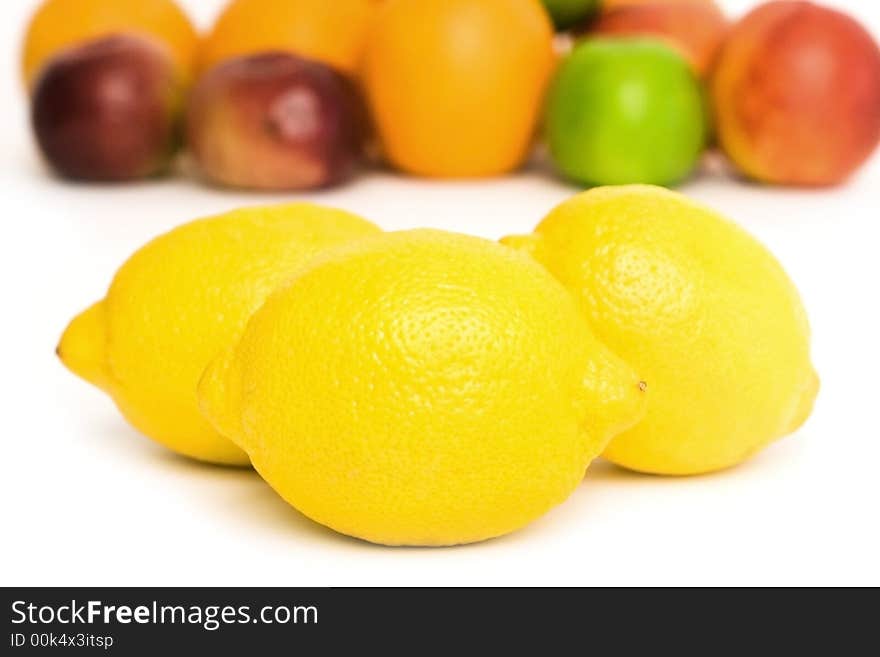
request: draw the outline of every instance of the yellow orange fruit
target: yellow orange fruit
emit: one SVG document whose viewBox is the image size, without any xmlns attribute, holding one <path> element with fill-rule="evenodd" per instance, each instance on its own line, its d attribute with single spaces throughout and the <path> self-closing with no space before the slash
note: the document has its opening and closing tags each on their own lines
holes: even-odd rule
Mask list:
<svg viewBox="0 0 880 657">
<path fill-rule="evenodd" d="M 27 29 L 22 52 L 22 70 L 25 81 L 30 88 L 45 63 L 62 49 L 96 38 L 120 32 L 134 32 L 154 37 L 168 46 L 183 79 L 191 79 L 198 46 L 198 35 L 191 21 L 174 0 L 46 0 L 34 14 Z"/>
<path fill-rule="evenodd" d="M 199 68 L 203 71 L 229 58 L 274 50 L 286 51 L 321 61 L 345 72 L 356 72 L 369 24 L 377 3 L 366 0 L 232 0 L 218 18 L 202 45 Z"/>
<path fill-rule="evenodd" d="M 475 177 L 497 175 L 516 168 L 528 154 L 547 83 L 554 67 L 553 29 L 549 16 L 539 0 L 397 0 L 383 5 L 377 12 L 364 54 L 363 81 L 387 158 L 397 167 L 413 174 L 437 177 Z"/>
</svg>

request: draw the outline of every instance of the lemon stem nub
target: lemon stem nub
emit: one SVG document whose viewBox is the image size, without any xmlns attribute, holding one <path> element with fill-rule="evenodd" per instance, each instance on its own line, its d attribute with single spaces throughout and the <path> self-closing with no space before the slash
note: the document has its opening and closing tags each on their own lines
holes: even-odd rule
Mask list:
<svg viewBox="0 0 880 657">
<path fill-rule="evenodd" d="M 107 391 L 111 383 L 106 361 L 106 328 L 104 306 L 103 301 L 94 304 L 86 310 L 73 319 L 65 331 L 56 349 L 56 353 L 67 368 L 76 375 L 103 390 Z"/>
</svg>

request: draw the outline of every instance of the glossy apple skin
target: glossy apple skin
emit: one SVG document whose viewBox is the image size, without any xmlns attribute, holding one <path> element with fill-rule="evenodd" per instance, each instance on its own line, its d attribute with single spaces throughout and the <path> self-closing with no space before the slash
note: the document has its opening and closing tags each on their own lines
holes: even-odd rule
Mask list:
<svg viewBox="0 0 880 657">
<path fill-rule="evenodd" d="M 807 2 L 770 2 L 749 13 L 733 28 L 712 78 L 711 89 L 719 142 L 733 164 L 747 177 L 767 183 L 803 186 L 827 186 L 843 182 L 866 161 L 880 140 L 880 48 L 868 32 L 856 21 L 843 13 Z"/>
<path fill-rule="evenodd" d="M 327 65 L 287 53 L 271 52 L 229 60 L 211 69 L 197 84 L 191 95 L 186 124 L 187 143 L 197 163 L 208 180 L 224 186 L 261 190 L 301 190 L 331 186 L 347 180 L 355 170 L 363 154 L 368 122 L 364 103 L 353 82 Z"/>
<path fill-rule="evenodd" d="M 84 181 L 123 182 L 154 176 L 167 169 L 179 143 L 182 88 L 169 53 L 161 44 L 145 37 L 125 35 L 113 35 L 65 50 L 44 67 L 36 82 L 32 99 L 31 120 L 37 143 L 47 162 L 62 177 Z"/>
<path fill-rule="evenodd" d="M 699 76 L 705 78 L 710 72 L 730 27 L 729 22 L 717 4 L 703 0 L 680 0 L 676 2 L 658 0 L 654 2 L 616 6 L 605 10 L 589 28 L 593 34 L 608 36 L 647 36 L 659 38 L 678 50 L 688 61 Z"/>
</svg>

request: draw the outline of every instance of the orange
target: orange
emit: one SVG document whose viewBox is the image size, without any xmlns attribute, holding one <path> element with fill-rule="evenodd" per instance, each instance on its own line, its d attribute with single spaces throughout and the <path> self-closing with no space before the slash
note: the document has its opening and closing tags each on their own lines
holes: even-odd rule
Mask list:
<svg viewBox="0 0 880 657">
<path fill-rule="evenodd" d="M 221 14 L 203 44 L 200 59 L 200 67 L 202 71 L 230 58 L 270 50 L 283 50 L 321 61 L 347 73 L 355 72 L 359 63 L 366 33 L 377 3 L 372 0 L 232 0 Z"/>
<path fill-rule="evenodd" d="M 430 177 L 480 177 L 502 174 L 519 166 L 528 154 L 547 84 L 554 68 L 553 27 L 540 0 L 392 0 L 378 8 L 364 54 L 363 81 L 386 154 L 394 165 L 407 172 Z"/>
<path fill-rule="evenodd" d="M 172 0 L 45 0 L 33 16 L 27 30 L 23 48 L 22 65 L 24 79 L 30 88 L 45 63 L 59 51 L 73 45 L 112 33 L 128 31 L 150 35 L 167 44 L 184 79 L 189 80 L 193 75 L 193 66 L 198 46 L 198 35 L 192 23 L 182 9 Z"/>
</svg>

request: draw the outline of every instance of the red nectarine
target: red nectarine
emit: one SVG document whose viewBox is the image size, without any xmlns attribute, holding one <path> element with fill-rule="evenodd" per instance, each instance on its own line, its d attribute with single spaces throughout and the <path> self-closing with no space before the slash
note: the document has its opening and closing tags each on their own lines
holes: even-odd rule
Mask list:
<svg viewBox="0 0 880 657">
<path fill-rule="evenodd" d="M 880 47 L 857 21 L 838 11 L 801 1 L 776 1 L 758 7 L 736 25 L 722 51 L 712 82 L 712 95 L 720 144 L 734 164 L 747 176 L 763 182 L 798 185 L 827 185 L 842 182 L 868 158 L 880 139 Z"/>
</svg>

